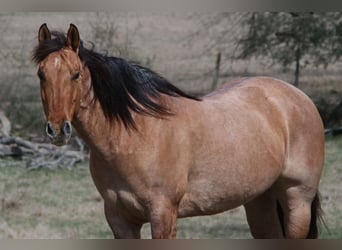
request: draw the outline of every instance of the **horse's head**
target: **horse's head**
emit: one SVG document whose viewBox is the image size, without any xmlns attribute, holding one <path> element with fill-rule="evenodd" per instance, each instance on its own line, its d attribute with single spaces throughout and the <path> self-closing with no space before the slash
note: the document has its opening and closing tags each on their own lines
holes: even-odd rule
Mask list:
<svg viewBox="0 0 342 250">
<path fill-rule="evenodd" d="M 72 130 L 71 122 L 80 105 L 80 85 L 82 80 L 83 70 L 83 66 L 78 54 L 80 42 L 79 33 L 75 25 L 71 24 L 67 34 L 67 39 L 66 46 L 59 50 L 52 52 L 38 63 L 38 76 L 40 80 L 41 99 L 47 120 L 46 129 L 46 135 L 50 138 L 51 142 L 59 146 L 67 143 L 71 136 Z M 39 46 L 47 46 L 52 40 L 50 31 L 44 23 L 39 30 L 38 36 Z"/>
</svg>

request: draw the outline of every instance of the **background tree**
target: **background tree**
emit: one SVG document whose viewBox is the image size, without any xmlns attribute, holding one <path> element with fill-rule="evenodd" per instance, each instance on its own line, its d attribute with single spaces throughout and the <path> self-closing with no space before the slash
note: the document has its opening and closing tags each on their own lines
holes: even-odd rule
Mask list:
<svg viewBox="0 0 342 250">
<path fill-rule="evenodd" d="M 294 65 L 294 85 L 298 86 L 299 83 L 300 69 L 312 63 L 316 67 L 321 66 L 326 67 L 331 63 L 335 62 L 342 56 L 342 13 L 336 12 L 315 13 L 311 12 L 292 12 L 288 13 L 280 12 L 272 13 L 250 13 L 245 19 L 243 23 L 247 31 L 244 36 L 238 39 L 238 59 L 246 59 L 255 56 L 270 57 L 273 63 L 280 63 L 285 70 Z"/>
</svg>

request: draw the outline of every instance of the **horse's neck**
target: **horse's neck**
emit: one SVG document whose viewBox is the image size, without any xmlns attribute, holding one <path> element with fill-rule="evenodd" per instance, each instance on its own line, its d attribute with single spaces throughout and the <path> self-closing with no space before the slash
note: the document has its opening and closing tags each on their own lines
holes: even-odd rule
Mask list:
<svg viewBox="0 0 342 250">
<path fill-rule="evenodd" d="M 73 124 L 78 133 L 82 138 L 88 145 L 92 141 L 99 136 L 100 130 L 99 132 L 100 127 L 104 131 L 104 126 L 106 126 L 105 118 L 98 106 L 98 103 L 94 102 L 95 103 L 90 103 L 86 106 L 87 105 L 82 104 L 79 110 L 75 116 L 73 122 Z"/>
<path fill-rule="evenodd" d="M 93 100 L 94 95 L 90 83 L 90 78 L 88 78 L 83 84 L 81 93 L 80 106 L 74 117 L 73 121 L 73 125 L 80 137 L 84 140 L 88 147 L 92 150 L 100 150 L 101 152 L 101 147 L 104 147 L 110 136 L 111 141 L 115 141 L 116 137 L 120 137 L 119 133 L 120 134 L 122 130 L 122 125 L 118 122 L 114 120 L 110 121 L 106 118 L 103 112 L 99 102 Z"/>
</svg>

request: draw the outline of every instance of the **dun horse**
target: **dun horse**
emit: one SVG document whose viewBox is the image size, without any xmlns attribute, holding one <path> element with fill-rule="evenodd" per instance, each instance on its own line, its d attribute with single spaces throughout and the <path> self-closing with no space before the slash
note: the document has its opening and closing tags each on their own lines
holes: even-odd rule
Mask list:
<svg viewBox="0 0 342 250">
<path fill-rule="evenodd" d="M 152 70 L 121 58 L 106 56 L 84 47 L 76 27 L 72 23 L 67 33 L 51 32 L 44 23 L 38 33 L 38 46 L 34 49 L 33 59 L 38 65 L 42 103 L 47 120 L 46 133 L 54 144 L 61 145 L 67 142 L 74 127 L 90 149 L 90 169 L 93 180 L 104 201 L 105 216 L 115 238 L 139 238 L 142 225 L 150 221 L 153 238 L 176 238 L 176 218 L 216 214 L 243 205 L 252 235 L 257 238 L 316 238 L 320 208 L 318 189 L 324 158 L 324 133 L 321 119 L 312 101 L 298 89 L 282 81 L 266 77 L 244 78 L 229 82 L 214 92 L 200 99 L 184 93 Z"/>
</svg>

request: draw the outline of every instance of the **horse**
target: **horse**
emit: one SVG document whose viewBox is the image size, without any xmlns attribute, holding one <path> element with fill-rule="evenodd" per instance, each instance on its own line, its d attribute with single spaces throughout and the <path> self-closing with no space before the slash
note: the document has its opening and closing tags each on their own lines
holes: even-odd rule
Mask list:
<svg viewBox="0 0 342 250">
<path fill-rule="evenodd" d="M 115 238 L 141 238 L 140 232 L 143 224 L 150 223 L 152 239 L 176 238 L 177 218 L 217 214 L 240 206 L 244 207 L 251 234 L 254 238 L 318 238 L 321 209 L 318 188 L 324 160 L 324 131 L 321 118 L 313 102 L 301 91 L 290 84 L 278 79 L 264 76 L 239 78 L 226 83 L 213 92 L 200 97 L 187 94 L 156 72 L 133 61 L 96 52 L 94 48 L 86 48 L 75 25 L 71 24 L 66 34 L 49 30 L 45 22 L 38 30 L 38 44 L 33 51 L 32 60 L 37 65 L 42 105 L 47 120 L 46 135 L 55 145 L 63 145 L 68 142 L 74 128 L 90 149 L 89 169 L 94 183 L 103 199 L 105 216 Z"/>
</svg>

